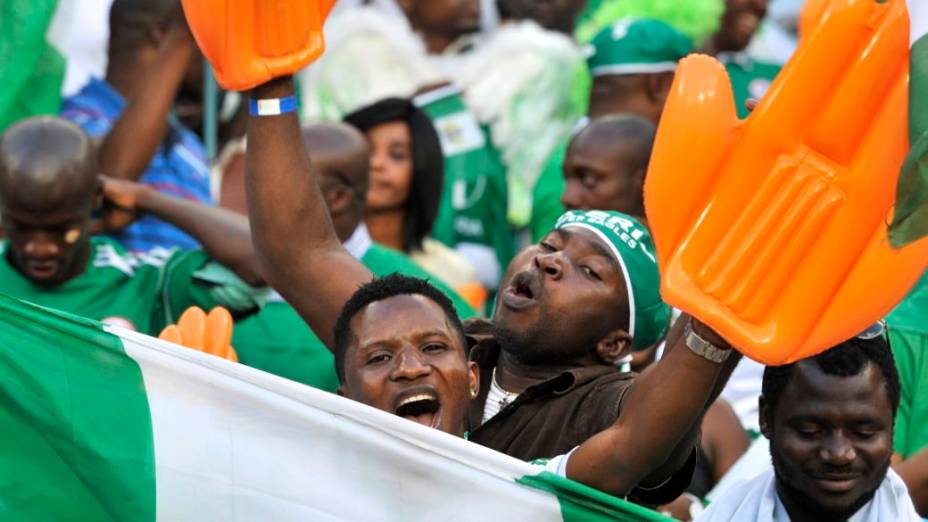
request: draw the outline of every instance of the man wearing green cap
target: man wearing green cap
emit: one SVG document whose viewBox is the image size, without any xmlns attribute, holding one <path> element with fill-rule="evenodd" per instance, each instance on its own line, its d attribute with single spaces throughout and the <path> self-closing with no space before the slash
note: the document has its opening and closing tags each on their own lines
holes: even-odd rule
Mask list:
<svg viewBox="0 0 928 522">
<path fill-rule="evenodd" d="M 588 117 L 593 118 L 622 113 L 633 113 L 648 119 L 657 124 L 671 86 L 677 62 L 692 51 L 692 42 L 687 36 L 662 21 L 654 19 L 628 19 L 616 23 L 600 32 L 592 41 L 587 64 L 593 77 Z M 565 186 L 563 169 L 567 148 L 566 141 L 551 156 L 533 191 L 533 207 L 530 225 L 533 239 L 537 240 L 547 232 L 564 209 L 560 202 Z"/>
<path fill-rule="evenodd" d="M 668 309 L 660 302 L 654 249 L 647 230 L 630 217 L 610 212 L 569 213 L 543 241 L 516 255 L 505 274 L 493 321 L 471 325 L 473 371 L 482 374 L 470 390 L 475 399 L 469 412 L 471 440 L 521 459 L 549 458 L 569 453 L 580 443 L 595 437 L 594 447 L 629 448 L 606 463 L 618 479 L 597 487 L 656 505 L 674 499 L 688 483 L 694 461 L 696 437 L 705 408 L 716 396 L 736 360 L 727 344 L 698 321 L 683 320 L 679 331 L 671 332 L 667 356 L 639 377 L 621 372 L 612 364 L 634 346 L 653 344 L 666 330 Z M 323 196 L 301 139 L 295 114 L 253 117 L 249 123 L 247 156 L 249 212 L 263 273 L 330 348 L 335 346 L 335 326 L 346 303 L 374 275 L 344 249 L 327 215 Z M 453 325 L 407 302 L 393 315 L 380 316 L 381 326 L 370 330 L 372 338 L 341 337 L 360 346 L 359 372 L 386 372 L 388 389 L 405 388 L 388 407 L 398 411 L 413 402 L 421 403 L 403 413 L 433 425 L 443 424 L 449 411 L 438 392 L 445 375 L 437 361 L 453 353 L 448 347 L 464 341 L 450 332 Z M 274 99 L 293 95 L 293 80 L 284 77 L 255 88 L 251 95 L 257 99 Z M 366 310 L 347 322 L 351 332 L 390 307 Z M 580 448 L 567 464 L 568 475 L 583 479 L 570 471 L 573 457 L 586 461 Z"/>
</svg>

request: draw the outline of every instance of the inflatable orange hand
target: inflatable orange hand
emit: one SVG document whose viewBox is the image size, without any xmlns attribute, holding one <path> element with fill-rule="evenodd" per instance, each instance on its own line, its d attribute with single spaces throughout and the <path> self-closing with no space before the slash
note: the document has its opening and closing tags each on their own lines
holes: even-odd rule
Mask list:
<svg viewBox="0 0 928 522">
<path fill-rule="evenodd" d="M 213 67 L 218 83 L 227 90 L 247 90 L 276 77 L 291 74 L 306 66 L 321 55 L 324 49 L 323 24 L 336 0 L 182 0 L 185 15 L 192 32 L 201 50 Z"/>
<path fill-rule="evenodd" d="M 231 315 L 225 308 L 219 307 L 213 308 L 208 315 L 198 307 L 190 307 L 181 316 L 177 324 L 168 326 L 159 334 L 160 339 L 237 362 L 237 355 L 231 344 L 233 321 Z"/>
<path fill-rule="evenodd" d="M 928 262 L 928 241 L 923 240 L 901 250 L 891 249 L 887 234 L 899 171 L 907 150 L 908 24 L 904 0 L 832 0 L 821 12 L 819 23 L 807 32 L 799 48 L 752 115 L 744 121 L 737 120 L 730 83 L 723 67 L 711 57 L 691 56 L 681 62 L 660 123 L 645 188 L 645 203 L 662 273 L 662 295 L 666 301 L 705 322 L 746 355 L 765 364 L 782 364 L 813 355 L 856 335 L 890 311 L 916 281 Z"/>
</svg>

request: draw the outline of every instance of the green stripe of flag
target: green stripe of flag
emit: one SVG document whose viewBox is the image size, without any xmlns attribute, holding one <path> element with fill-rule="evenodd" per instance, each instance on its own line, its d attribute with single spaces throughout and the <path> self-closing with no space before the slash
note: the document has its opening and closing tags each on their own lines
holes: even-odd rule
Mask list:
<svg viewBox="0 0 928 522">
<path fill-rule="evenodd" d="M 136 363 L 124 353 L 119 338 L 103 331 L 94 323 L 0 296 L 0 492 L 0 520 L 114 520 L 153 521 L 155 514 L 155 486 L 153 446 L 151 424 L 141 371 Z"/>
<path fill-rule="evenodd" d="M 564 522 L 669 522 L 673 520 L 649 509 L 627 502 L 587 486 L 546 471 L 537 475 L 527 476 L 517 479 L 518 483 L 546 491 L 557 496 Z"/>
</svg>

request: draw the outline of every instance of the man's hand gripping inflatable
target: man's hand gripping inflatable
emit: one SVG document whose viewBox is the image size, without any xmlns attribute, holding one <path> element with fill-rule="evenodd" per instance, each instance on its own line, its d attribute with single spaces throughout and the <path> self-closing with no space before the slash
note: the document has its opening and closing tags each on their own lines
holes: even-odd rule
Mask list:
<svg viewBox="0 0 928 522">
<path fill-rule="evenodd" d="M 900 250 L 892 249 L 887 236 L 899 170 L 907 150 L 908 23 L 904 0 L 830 0 L 804 38 L 798 50 L 749 119 L 737 120 L 730 83 L 723 67 L 712 58 L 696 55 L 682 60 L 660 124 L 645 187 L 645 203 L 662 273 L 663 299 L 706 323 L 750 358 L 769 364 L 782 364 L 818 353 L 863 331 L 898 303 L 928 265 L 928 241 L 922 240 Z"/>
<path fill-rule="evenodd" d="M 188 23 L 202 52 L 212 65 L 219 84 L 227 90 L 246 90 L 279 76 L 293 74 L 320 56 L 324 49 L 323 24 L 336 0 L 181 0 Z"/>
</svg>

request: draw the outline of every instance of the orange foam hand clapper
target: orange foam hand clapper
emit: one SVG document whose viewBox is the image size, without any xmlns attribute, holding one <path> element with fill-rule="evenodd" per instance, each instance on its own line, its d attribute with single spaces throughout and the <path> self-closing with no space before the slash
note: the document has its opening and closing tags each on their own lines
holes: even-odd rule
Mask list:
<svg viewBox="0 0 928 522">
<path fill-rule="evenodd" d="M 233 322 L 231 315 L 224 307 L 214 307 L 208 315 L 198 307 L 190 307 L 181 316 L 177 324 L 168 326 L 160 333 L 159 338 L 188 348 L 218 356 L 232 361 L 237 362 L 237 354 L 231 345 Z"/>
<path fill-rule="evenodd" d="M 320 56 L 324 49 L 323 24 L 336 0 L 182 0 L 185 15 L 192 32 L 201 50 L 213 67 L 218 83 L 227 90 L 247 90 L 276 77 L 292 74 L 306 66 Z"/>
<path fill-rule="evenodd" d="M 928 239 L 899 250 L 891 248 L 887 235 L 900 168 L 907 151 L 908 20 L 904 0 L 832 0 L 820 10 L 817 26 L 809 27 L 801 45 L 753 113 L 745 121 L 737 120 L 730 83 L 723 67 L 711 57 L 695 55 L 681 61 L 660 123 L 645 187 L 646 211 L 655 241 L 662 278 L 663 299 L 709 325 L 745 355 L 765 364 L 784 364 L 818 353 L 858 334 L 889 312 L 914 284 L 928 263 Z"/>
</svg>

